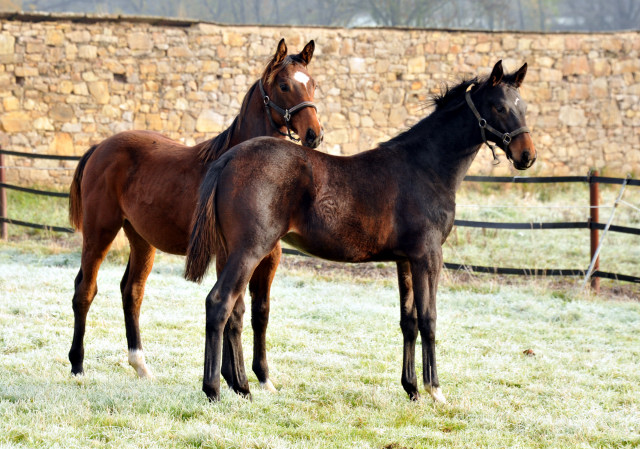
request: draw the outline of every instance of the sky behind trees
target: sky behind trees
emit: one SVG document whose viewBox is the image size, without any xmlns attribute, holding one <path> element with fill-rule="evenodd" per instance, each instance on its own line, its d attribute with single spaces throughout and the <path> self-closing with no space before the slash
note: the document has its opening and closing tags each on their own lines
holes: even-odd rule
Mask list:
<svg viewBox="0 0 640 449">
<path fill-rule="evenodd" d="M 188 18 L 223 23 L 344 26 L 388 26 L 434 28 L 454 28 L 492 30 L 577 31 L 640 30 L 640 0 L 0 0 L 0 10 L 4 5 L 24 11 L 101 13 L 162 16 L 177 18 Z"/>
</svg>

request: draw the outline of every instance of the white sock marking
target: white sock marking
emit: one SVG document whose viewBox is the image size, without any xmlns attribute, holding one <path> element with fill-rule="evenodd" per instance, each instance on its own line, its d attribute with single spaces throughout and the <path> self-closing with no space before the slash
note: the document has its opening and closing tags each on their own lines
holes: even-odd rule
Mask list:
<svg viewBox="0 0 640 449">
<path fill-rule="evenodd" d="M 446 404 L 447 402 L 446 398 L 445 397 L 442 392 L 440 387 L 433 387 L 429 385 L 425 385 L 425 387 L 426 391 L 430 394 L 433 400 L 438 403 Z"/>
<path fill-rule="evenodd" d="M 140 378 L 148 378 L 152 379 L 153 375 L 146 365 L 144 352 L 141 350 L 131 350 L 130 348 L 128 355 L 128 361 L 131 366 L 135 368 L 137 373 Z"/>
<path fill-rule="evenodd" d="M 270 380 L 271 379 L 267 379 L 266 382 L 261 382 L 260 385 L 263 389 L 271 393 L 277 393 L 277 391 L 276 389 Z"/>
</svg>

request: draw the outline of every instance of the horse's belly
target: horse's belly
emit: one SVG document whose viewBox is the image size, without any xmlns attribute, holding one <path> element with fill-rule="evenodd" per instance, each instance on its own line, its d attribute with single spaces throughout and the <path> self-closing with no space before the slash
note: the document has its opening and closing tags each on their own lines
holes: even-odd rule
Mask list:
<svg viewBox="0 0 640 449">
<path fill-rule="evenodd" d="M 290 232 L 281 239 L 286 243 L 306 254 L 328 260 L 340 262 L 349 262 L 354 263 L 371 261 L 390 260 L 395 260 L 395 256 L 391 253 L 381 248 L 376 248 L 366 245 L 359 245 L 333 238 L 328 238 L 304 236 L 294 232 Z"/>
<path fill-rule="evenodd" d="M 125 218 L 131 225 L 137 234 L 154 247 L 164 252 L 179 255 L 185 255 L 188 243 L 189 235 L 188 227 L 178 224 L 168 213 L 152 214 L 135 214 Z"/>
</svg>

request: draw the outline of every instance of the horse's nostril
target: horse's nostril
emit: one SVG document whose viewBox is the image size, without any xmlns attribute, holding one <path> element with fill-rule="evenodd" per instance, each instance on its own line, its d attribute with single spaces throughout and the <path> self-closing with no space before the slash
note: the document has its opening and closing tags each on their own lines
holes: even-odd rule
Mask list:
<svg viewBox="0 0 640 449">
<path fill-rule="evenodd" d="M 309 128 L 306 134 L 306 139 L 307 143 L 311 143 L 314 142 L 317 136 L 314 130 Z"/>
</svg>

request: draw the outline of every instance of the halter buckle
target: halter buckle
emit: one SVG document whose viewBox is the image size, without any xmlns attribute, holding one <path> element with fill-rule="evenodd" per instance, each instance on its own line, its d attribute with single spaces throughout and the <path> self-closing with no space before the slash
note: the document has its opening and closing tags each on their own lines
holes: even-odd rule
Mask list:
<svg viewBox="0 0 640 449">
<path fill-rule="evenodd" d="M 486 128 L 487 124 L 487 122 L 484 118 L 480 118 L 478 123 L 480 128 Z"/>
<path fill-rule="evenodd" d="M 512 139 L 511 135 L 509 133 L 505 133 L 503 136 L 503 142 L 505 145 L 509 145 L 511 143 Z"/>
<path fill-rule="evenodd" d="M 291 115 L 289 109 L 286 109 L 284 114 L 283 115 L 285 122 L 289 122 L 291 117 Z"/>
<path fill-rule="evenodd" d="M 268 95 L 265 95 L 263 98 L 264 105 L 267 106 L 269 105 L 270 101 L 270 99 Z"/>
</svg>

